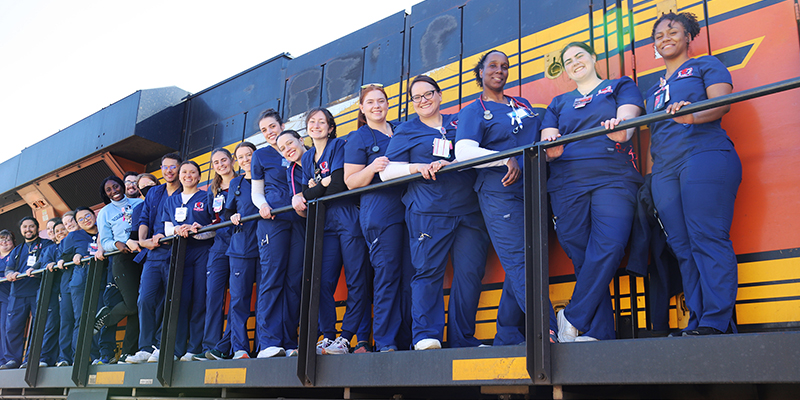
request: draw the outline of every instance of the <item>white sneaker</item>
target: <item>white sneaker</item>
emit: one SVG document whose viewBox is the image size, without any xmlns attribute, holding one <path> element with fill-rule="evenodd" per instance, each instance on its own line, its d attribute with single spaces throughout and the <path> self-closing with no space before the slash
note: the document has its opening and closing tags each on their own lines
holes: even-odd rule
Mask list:
<svg viewBox="0 0 800 400">
<path fill-rule="evenodd" d="M 564 308 L 557 313 L 558 337 L 558 341 L 561 343 L 574 342 L 578 336 L 578 331 L 566 318 L 564 314 Z"/>
<path fill-rule="evenodd" d="M 159 356 L 160 352 L 159 349 L 155 349 L 153 353 L 149 357 L 147 360 L 147 363 L 157 363 L 159 360 Z"/>
<path fill-rule="evenodd" d="M 284 356 L 286 353 L 284 348 L 275 346 L 270 346 L 258 352 L 257 358 L 268 358 L 278 356 Z"/>
<path fill-rule="evenodd" d="M 349 340 L 348 340 L 340 336 L 324 349 L 324 354 L 349 354 L 350 347 L 349 344 Z"/>
<path fill-rule="evenodd" d="M 133 355 L 126 358 L 125 362 L 131 364 L 138 364 L 148 362 L 149 359 L 152 355 L 152 353 L 145 351 L 139 351 Z"/>
<path fill-rule="evenodd" d="M 232 358 L 233 359 L 250 359 L 249 354 L 247 351 L 243 350 L 237 350 L 234 354 Z"/>
<path fill-rule="evenodd" d="M 417 342 L 414 347 L 415 350 L 441 349 L 441 342 L 436 339 L 427 338 L 429 339 L 423 339 Z"/>
<path fill-rule="evenodd" d="M 320 355 L 325 354 L 325 349 L 334 342 L 327 338 L 324 338 L 316 344 L 316 351 L 317 355 Z"/>
<path fill-rule="evenodd" d="M 590 336 L 577 336 L 579 337 L 575 338 L 574 342 L 588 342 L 597 341 L 599 340 L 595 338 Z"/>
<path fill-rule="evenodd" d="M 180 359 L 180 361 L 185 361 L 183 362 L 189 361 L 193 361 L 193 357 L 196 355 L 194 353 L 186 352 Z"/>
</svg>

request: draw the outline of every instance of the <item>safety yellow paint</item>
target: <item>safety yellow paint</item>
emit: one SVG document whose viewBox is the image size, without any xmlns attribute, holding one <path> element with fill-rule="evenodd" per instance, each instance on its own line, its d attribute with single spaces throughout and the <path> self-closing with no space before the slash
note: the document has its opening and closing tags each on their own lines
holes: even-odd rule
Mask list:
<svg viewBox="0 0 800 400">
<path fill-rule="evenodd" d="M 121 385 L 124 383 L 125 371 L 108 371 L 104 372 L 97 372 L 96 377 L 95 384 L 100 385 Z"/>
<path fill-rule="evenodd" d="M 452 365 L 452 377 L 453 381 L 475 380 L 506 380 L 531 379 L 526 368 L 526 357 L 512 357 L 510 358 L 497 358 L 475 359 L 453 360 Z"/>
<path fill-rule="evenodd" d="M 246 368 L 225 368 L 223 369 L 206 369 L 204 383 L 207 384 L 244 384 L 246 381 Z"/>
</svg>

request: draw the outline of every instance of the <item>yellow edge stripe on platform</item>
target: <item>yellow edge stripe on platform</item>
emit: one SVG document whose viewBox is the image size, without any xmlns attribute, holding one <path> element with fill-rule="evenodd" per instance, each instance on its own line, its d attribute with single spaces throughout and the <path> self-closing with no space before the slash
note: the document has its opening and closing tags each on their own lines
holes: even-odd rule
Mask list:
<svg viewBox="0 0 800 400">
<path fill-rule="evenodd" d="M 100 385 L 121 385 L 124 383 L 125 371 L 109 371 L 105 372 L 97 372 L 96 377 L 95 384 Z"/>
<path fill-rule="evenodd" d="M 452 381 L 479 380 L 507 380 L 530 379 L 526 366 L 526 357 L 511 357 L 509 358 L 494 358 L 474 359 L 452 360 Z"/>
<path fill-rule="evenodd" d="M 246 381 L 246 368 L 224 368 L 222 369 L 206 369 L 204 381 L 205 384 L 244 384 Z"/>
</svg>

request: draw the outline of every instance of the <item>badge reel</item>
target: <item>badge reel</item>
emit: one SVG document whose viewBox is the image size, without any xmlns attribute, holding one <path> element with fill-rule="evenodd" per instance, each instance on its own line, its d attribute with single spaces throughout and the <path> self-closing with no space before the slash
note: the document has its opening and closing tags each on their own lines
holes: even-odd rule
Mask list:
<svg viewBox="0 0 800 400">
<path fill-rule="evenodd" d="M 453 147 L 452 141 L 446 139 L 445 132 L 444 128 L 440 128 L 441 138 L 435 138 L 433 141 L 433 155 L 437 157 L 450 158 L 451 151 Z"/>
<path fill-rule="evenodd" d="M 222 211 L 224 203 L 224 197 L 222 194 L 218 194 L 218 195 L 214 197 L 212 206 L 215 213 L 218 213 Z"/>
<path fill-rule="evenodd" d="M 188 210 L 186 207 L 180 207 L 175 209 L 175 220 L 180 223 L 184 222 L 185 221 L 187 216 Z"/>
</svg>

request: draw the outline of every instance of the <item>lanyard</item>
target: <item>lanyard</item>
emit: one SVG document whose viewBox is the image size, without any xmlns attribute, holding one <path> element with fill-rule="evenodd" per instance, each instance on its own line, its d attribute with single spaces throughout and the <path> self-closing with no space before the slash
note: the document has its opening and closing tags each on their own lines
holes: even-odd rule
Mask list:
<svg viewBox="0 0 800 400">
<path fill-rule="evenodd" d="M 290 185 L 292 189 L 293 195 L 295 195 L 297 194 L 295 185 L 294 174 L 295 168 L 297 164 L 296 163 L 292 163 L 291 173 L 291 180 Z"/>
</svg>

